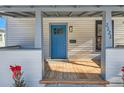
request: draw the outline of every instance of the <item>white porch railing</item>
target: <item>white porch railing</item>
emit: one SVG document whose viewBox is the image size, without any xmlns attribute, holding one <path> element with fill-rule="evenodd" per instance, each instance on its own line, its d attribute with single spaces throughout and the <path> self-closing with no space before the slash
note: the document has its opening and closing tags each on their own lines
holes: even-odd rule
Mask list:
<svg viewBox="0 0 124 93">
<path fill-rule="evenodd" d="M 13 81 L 11 76 L 12 74 L 9 68 L 10 65 L 21 65 L 22 67 L 23 72 L 24 70 L 24 78 L 27 84 L 27 86 L 39 86 L 38 84 L 42 77 L 42 61 L 41 63 L 42 57 L 42 53 L 41 49 L 0 49 L 0 84 L 1 88 L 3 86 L 12 86 L 13 82 Z"/>
<path fill-rule="evenodd" d="M 122 66 L 124 66 L 124 48 L 109 48 L 107 49 L 106 50 L 106 79 L 112 83 L 122 83 L 121 74 L 122 74 L 121 71 Z"/>
</svg>

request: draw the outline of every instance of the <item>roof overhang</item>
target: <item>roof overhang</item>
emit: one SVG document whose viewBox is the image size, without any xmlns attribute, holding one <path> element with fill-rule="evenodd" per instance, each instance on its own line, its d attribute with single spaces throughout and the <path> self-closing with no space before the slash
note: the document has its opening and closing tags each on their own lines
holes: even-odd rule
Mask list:
<svg viewBox="0 0 124 93">
<path fill-rule="evenodd" d="M 39 10 L 43 12 L 43 16 L 46 17 L 86 17 L 84 16 L 91 17 L 102 16 L 103 11 L 110 11 L 112 12 L 112 16 L 124 16 L 124 6 L 120 5 L 109 6 L 105 5 L 107 6 L 99 5 L 89 6 L 83 5 L 85 6 L 81 5 L 73 5 L 75 6 L 70 5 L 66 6 L 64 5 L 59 6 L 53 5 L 55 6 L 0 6 L 0 15 L 15 17 L 34 17 L 35 15 L 35 11 L 38 11 Z"/>
</svg>

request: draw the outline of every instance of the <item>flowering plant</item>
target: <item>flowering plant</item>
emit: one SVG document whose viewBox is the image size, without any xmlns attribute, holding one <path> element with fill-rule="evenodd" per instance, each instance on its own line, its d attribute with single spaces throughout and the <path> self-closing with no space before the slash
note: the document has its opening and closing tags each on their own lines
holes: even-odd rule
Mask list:
<svg viewBox="0 0 124 93">
<path fill-rule="evenodd" d="M 12 77 L 15 83 L 14 84 L 15 87 L 24 87 L 26 85 L 24 79 L 23 77 L 22 79 L 23 72 L 21 72 L 21 66 L 17 65 L 14 66 L 10 65 L 10 68 L 13 74 Z"/>
<path fill-rule="evenodd" d="M 122 71 L 122 75 L 123 85 L 124 87 L 124 65 L 121 70 Z"/>
</svg>

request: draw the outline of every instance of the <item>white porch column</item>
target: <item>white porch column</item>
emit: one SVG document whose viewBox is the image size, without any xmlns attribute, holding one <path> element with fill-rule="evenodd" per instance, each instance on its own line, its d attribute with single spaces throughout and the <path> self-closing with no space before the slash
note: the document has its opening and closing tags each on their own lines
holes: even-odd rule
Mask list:
<svg viewBox="0 0 124 93">
<path fill-rule="evenodd" d="M 36 10 L 38 11 L 35 11 L 35 42 L 34 47 L 37 48 L 42 48 L 42 15 L 40 10 Z"/>
<path fill-rule="evenodd" d="M 36 12 L 35 10 L 35 40 L 34 47 L 36 48 L 40 48 L 42 53 L 40 54 L 42 54 L 41 57 L 41 73 L 42 71 L 41 76 L 42 74 L 41 78 L 42 80 L 44 73 L 44 63 L 43 50 L 43 18 L 41 10 L 37 10 Z M 40 74 L 40 73 L 39 72 L 39 74 Z"/>
<path fill-rule="evenodd" d="M 110 48 L 113 47 L 113 43 L 112 40 L 113 42 L 112 38 L 113 40 L 112 36 L 113 38 L 112 31 L 112 22 L 111 15 L 111 11 L 107 10 L 109 11 L 104 11 L 103 14 L 103 21 L 102 36 L 102 46 L 101 57 L 101 61 L 102 75 L 103 78 L 106 79 L 106 72 L 107 74 L 106 69 L 106 48 Z"/>
</svg>

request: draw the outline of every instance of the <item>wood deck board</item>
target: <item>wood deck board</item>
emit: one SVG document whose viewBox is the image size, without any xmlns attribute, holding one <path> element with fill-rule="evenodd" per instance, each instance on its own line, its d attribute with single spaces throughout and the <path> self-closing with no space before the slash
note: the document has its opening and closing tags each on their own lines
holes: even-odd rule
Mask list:
<svg viewBox="0 0 124 93">
<path fill-rule="evenodd" d="M 100 80 L 94 81 L 96 80 L 92 81 L 86 80 L 74 81 L 70 81 L 72 80 L 68 81 L 63 80 L 65 81 L 60 80 L 62 81 L 50 80 L 41 80 L 40 83 L 51 84 L 93 84 L 98 85 L 96 84 L 101 85 L 105 85 L 110 83 L 108 81 Z"/>
<path fill-rule="evenodd" d="M 101 70 L 100 66 L 95 63 L 96 62 L 90 61 L 73 62 L 69 62 L 55 61 L 48 61 L 50 62 L 46 62 L 46 66 L 48 70 L 47 71 L 45 76 L 43 80 L 40 81 L 43 83 L 51 84 L 54 83 L 52 84 L 60 83 L 67 84 L 67 83 L 71 84 L 75 83 L 73 84 L 104 84 L 109 82 L 102 80 L 100 76 L 101 72 Z"/>
</svg>

